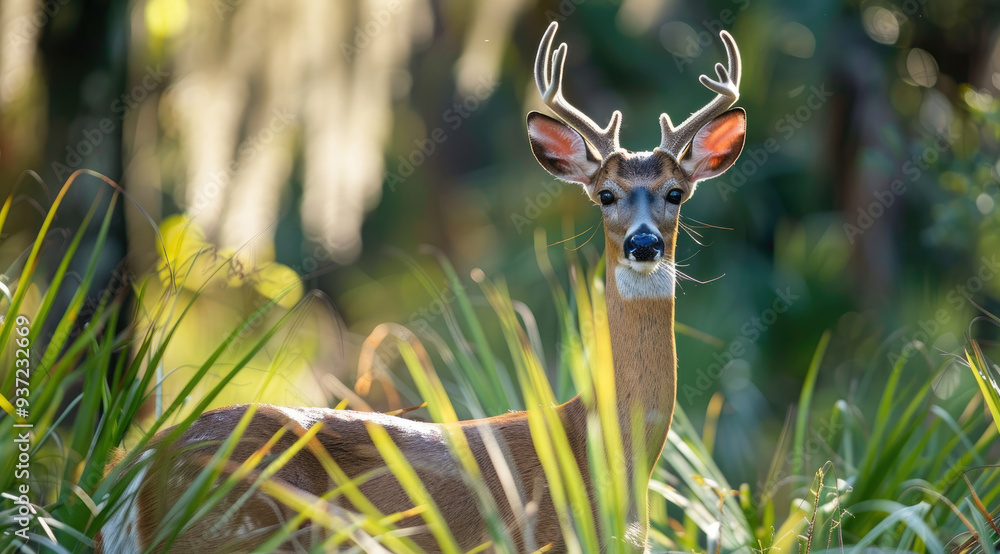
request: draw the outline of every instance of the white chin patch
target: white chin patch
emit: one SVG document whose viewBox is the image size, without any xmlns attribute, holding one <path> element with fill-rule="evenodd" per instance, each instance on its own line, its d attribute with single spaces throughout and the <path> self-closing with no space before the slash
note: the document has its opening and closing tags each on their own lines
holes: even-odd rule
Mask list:
<svg viewBox="0 0 1000 554">
<path fill-rule="evenodd" d="M 670 261 L 646 262 L 640 262 L 624 259 L 619 259 L 615 272 L 615 280 L 619 293 L 623 299 L 664 298 L 673 298 L 675 294 L 675 279 L 676 271 L 674 262 Z"/>
</svg>

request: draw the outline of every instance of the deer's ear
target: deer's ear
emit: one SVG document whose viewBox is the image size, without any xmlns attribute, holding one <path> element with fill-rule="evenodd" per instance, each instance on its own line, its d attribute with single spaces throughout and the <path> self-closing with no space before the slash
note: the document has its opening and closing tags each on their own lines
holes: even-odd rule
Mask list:
<svg viewBox="0 0 1000 554">
<path fill-rule="evenodd" d="M 530 112 L 527 117 L 527 126 L 530 145 L 535 158 L 550 174 L 564 181 L 573 182 L 588 186 L 601 165 L 601 160 L 576 130 L 557 120 L 537 112 Z"/>
<path fill-rule="evenodd" d="M 744 147 L 746 127 L 746 114 L 742 108 L 736 108 L 722 114 L 705 125 L 697 132 L 680 164 L 681 168 L 691 183 L 717 176 L 729 169 L 736 161 Z"/>
</svg>

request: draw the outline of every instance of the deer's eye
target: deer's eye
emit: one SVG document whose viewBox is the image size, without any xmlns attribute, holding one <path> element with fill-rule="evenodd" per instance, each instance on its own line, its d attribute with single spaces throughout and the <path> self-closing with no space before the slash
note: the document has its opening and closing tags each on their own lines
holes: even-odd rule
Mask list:
<svg viewBox="0 0 1000 554">
<path fill-rule="evenodd" d="M 605 190 L 598 194 L 601 204 L 606 206 L 611 204 L 615 202 L 615 198 L 614 194 L 609 191 Z"/>
<path fill-rule="evenodd" d="M 672 189 L 667 193 L 666 198 L 667 201 L 672 204 L 680 204 L 683 197 L 683 192 L 679 189 Z"/>
</svg>

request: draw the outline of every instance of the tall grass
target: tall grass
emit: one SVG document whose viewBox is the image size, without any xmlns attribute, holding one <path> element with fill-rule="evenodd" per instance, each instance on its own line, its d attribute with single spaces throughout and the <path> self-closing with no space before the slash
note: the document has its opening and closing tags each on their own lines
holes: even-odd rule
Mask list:
<svg viewBox="0 0 1000 554">
<path fill-rule="evenodd" d="M 536 236 L 538 264 L 550 289 L 560 328 L 559 348 L 542 345 L 531 310 L 511 298 L 501 277 L 472 272 L 480 294 L 467 294 L 461 277 L 442 255 L 437 259 L 457 298 L 444 305 L 444 333 L 417 335 L 397 324 L 381 324 L 364 346 L 359 382 L 372 382 L 377 349 L 398 350 L 426 418 L 447 425 L 463 415 L 486 416 L 527 407 L 533 442 L 543 467 L 569 552 L 624 551 L 625 513 L 648 513 L 652 551 L 779 553 L 859 550 L 872 546 L 916 552 L 994 552 L 1000 472 L 993 467 L 1000 414 L 1000 373 L 975 340 L 969 340 L 965 361 L 979 386 L 944 401 L 931 394 L 931 379 L 915 380 L 909 358 L 869 371 L 889 373 L 883 388 L 861 390 L 826 411 L 812 400 L 829 337 L 819 338 L 795 417 L 790 417 L 763 485 L 731 485 L 711 457 L 721 397 L 714 398 L 701 431 L 678 406 L 663 455 L 654 468 L 638 468 L 637 475 L 652 473 L 648 503 L 626 506 L 627 488 L 644 489 L 646 481 L 628 482 L 618 466 L 635 452 L 624 452 L 614 401 L 608 321 L 604 306 L 602 265 L 586 267 L 567 250 L 568 275 L 558 275 L 549 259 L 544 235 Z M 7 496 L 0 517 L 2 552 L 84 552 L 92 549 L 95 532 L 116 512 L 128 507 L 130 479 L 148 462 L 137 455 L 158 431 L 166 444 L 178 437 L 258 355 L 281 356 L 283 340 L 309 298 L 284 308 L 295 286 L 274 287 L 268 301 L 225 336 L 154 418 L 139 416 L 157 387 L 157 373 L 204 288 L 204 249 L 161 249 L 169 279 L 153 274 L 132 284 L 135 301 L 127 306 L 121 296 L 103 296 L 86 326 L 76 325 L 97 268 L 96 253 L 88 257 L 83 281 L 61 314 L 53 308 L 71 261 L 82 258 L 84 230 L 93 218 L 101 224 L 92 253 L 102 248 L 120 192 L 109 181 L 110 205 L 96 202 L 55 268 L 40 276 L 37 260 L 64 194 L 79 176 L 75 174 L 59 194 L 11 287 L 14 292 L 0 336 L 5 347 L 0 426 L 0 490 L 13 494 L 22 483 L 30 486 L 29 541 L 15 535 L 20 507 Z M 459 552 L 456 541 L 414 470 L 382 428 L 369 428 L 375 445 L 415 506 L 401 513 L 381 514 L 359 491 L 365 477 L 350 479 L 315 439 L 319 427 L 293 429 L 295 444 L 285 452 L 269 452 L 269 445 L 241 464 L 227 459 L 253 413 L 251 409 L 156 529 L 156 545 L 166 551 L 183 531 L 203 520 L 210 511 L 235 509 L 221 504 L 240 483 L 263 491 L 299 515 L 262 539 L 258 552 L 270 552 L 303 533 L 315 534 L 316 551 L 419 552 L 398 522 L 414 515 L 422 518 L 444 552 Z M 475 551 L 513 552 L 513 532 L 502 524 L 462 433 L 448 433 L 449 446 L 479 504 L 492 538 Z M 26 481 L 15 477 L 16 456 L 6 454 L 26 421 L 15 416 L 16 339 L 28 338 L 33 371 L 29 382 L 31 476 Z M 578 467 L 553 406 L 575 389 L 592 409 L 587 467 Z M 269 479 L 301 449 L 314 453 L 335 486 L 318 498 Z M 105 476 L 105 464 L 128 435 L 128 455 Z M 414 273 L 433 298 L 441 293 L 417 265 Z M 596 510 L 591 511 L 583 482 L 596 482 Z M 31 321 L 26 338 L 16 332 L 16 313 Z M 9 197 L 0 212 L 0 232 L 13 200 Z M 348 499 L 356 512 L 338 507 L 339 499 Z M 956 361 L 942 358 L 938 374 Z M 193 295 L 177 292 L 195 281 Z M 41 336 L 41 329 L 55 329 L 51 340 Z M 522 537 L 533 550 L 548 548 Z M 276 362 L 263 377 L 273 380 Z M 264 329 L 244 340 L 264 320 Z M 239 356 L 228 360 L 237 341 Z M 119 332 L 119 321 L 133 322 Z"/>
</svg>

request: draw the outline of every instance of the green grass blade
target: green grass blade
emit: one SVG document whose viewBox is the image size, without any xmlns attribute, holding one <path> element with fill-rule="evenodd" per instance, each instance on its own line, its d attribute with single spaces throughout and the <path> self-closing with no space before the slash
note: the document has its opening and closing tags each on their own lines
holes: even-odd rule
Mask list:
<svg viewBox="0 0 1000 554">
<path fill-rule="evenodd" d="M 990 411 L 995 426 L 1000 430 L 1000 377 L 997 373 L 996 366 L 991 364 L 984 354 L 978 342 L 974 340 L 969 340 L 966 350 L 966 357 L 986 404 Z"/>
<path fill-rule="evenodd" d="M 823 335 L 816 349 L 808 370 L 806 378 L 801 392 L 794 436 L 793 474 L 801 474 L 803 469 L 805 437 L 811 403 L 819 370 L 827 347 L 830 341 L 831 333 L 827 330 Z"/>
<path fill-rule="evenodd" d="M 366 426 L 374 444 L 410 499 L 414 506 L 425 506 L 426 510 L 422 514 L 431 533 L 435 538 L 444 554 L 459 554 L 461 550 L 432 498 L 413 468 L 391 438 L 386 430 L 377 424 L 366 422 Z"/>
</svg>

